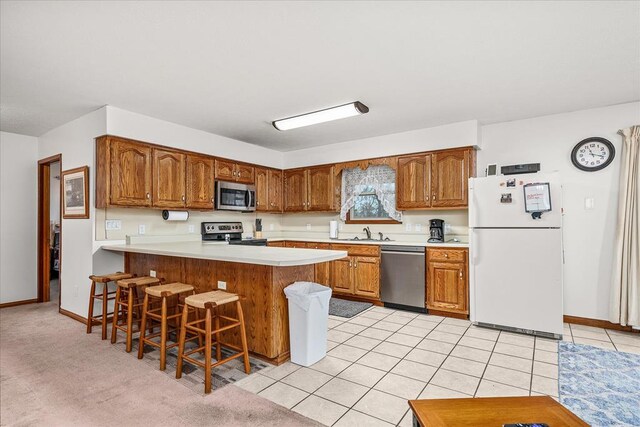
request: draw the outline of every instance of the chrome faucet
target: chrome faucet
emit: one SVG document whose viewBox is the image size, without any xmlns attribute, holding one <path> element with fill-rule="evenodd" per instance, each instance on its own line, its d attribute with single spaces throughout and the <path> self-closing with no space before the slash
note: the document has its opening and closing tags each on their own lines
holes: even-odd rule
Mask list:
<svg viewBox="0 0 640 427">
<path fill-rule="evenodd" d="M 370 227 L 367 227 L 363 228 L 363 230 L 366 234 L 367 238 L 367 240 L 371 240 L 371 232 L 369 228 Z"/>
<path fill-rule="evenodd" d="M 379 240 L 381 241 L 385 239 L 383 239 L 383 234 L 382 232 L 378 232 L 379 236 Z"/>
</svg>

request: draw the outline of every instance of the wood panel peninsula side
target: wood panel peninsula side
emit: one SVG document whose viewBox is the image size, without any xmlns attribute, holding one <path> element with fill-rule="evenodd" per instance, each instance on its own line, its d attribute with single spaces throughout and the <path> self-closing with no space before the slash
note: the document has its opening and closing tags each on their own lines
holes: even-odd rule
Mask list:
<svg viewBox="0 0 640 427">
<path fill-rule="evenodd" d="M 279 365 L 289 359 L 288 305 L 283 289 L 295 281 L 314 281 L 315 264 L 331 261 L 347 257 L 346 251 L 265 247 L 257 247 L 245 245 L 209 245 L 198 242 L 176 242 L 168 243 L 138 244 L 103 246 L 103 250 L 124 252 L 125 271 L 142 276 L 149 275 L 150 270 L 155 270 L 157 276 L 169 282 L 181 282 L 193 285 L 198 293 L 219 289 L 218 282 L 226 282 L 226 291 L 240 295 L 245 318 L 247 339 L 250 353 Z M 234 329 L 223 334 L 223 341 L 238 345 L 241 339 Z M 222 314 L 230 315 L 234 313 L 226 313 L 226 307 L 221 307 Z"/>
</svg>

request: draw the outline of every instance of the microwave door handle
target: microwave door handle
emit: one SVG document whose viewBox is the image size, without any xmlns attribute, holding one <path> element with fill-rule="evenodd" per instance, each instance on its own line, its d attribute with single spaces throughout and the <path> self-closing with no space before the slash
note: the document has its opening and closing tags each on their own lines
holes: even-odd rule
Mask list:
<svg viewBox="0 0 640 427">
<path fill-rule="evenodd" d="M 248 189 L 245 193 L 245 207 L 248 209 L 250 207 L 251 197 L 251 193 Z"/>
</svg>

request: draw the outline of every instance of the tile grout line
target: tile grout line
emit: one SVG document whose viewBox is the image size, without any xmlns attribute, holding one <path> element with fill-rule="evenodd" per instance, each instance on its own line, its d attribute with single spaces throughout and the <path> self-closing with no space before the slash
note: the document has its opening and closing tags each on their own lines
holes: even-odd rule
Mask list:
<svg viewBox="0 0 640 427">
<path fill-rule="evenodd" d="M 475 398 L 477 394 L 479 388 L 485 375 L 487 369 L 490 363 L 492 357 L 494 353 L 495 347 L 497 346 L 500 336 L 502 333 L 502 331 L 499 331 L 493 346 L 486 364 L 479 382 L 478 383 L 474 392 L 473 397 Z"/>
</svg>

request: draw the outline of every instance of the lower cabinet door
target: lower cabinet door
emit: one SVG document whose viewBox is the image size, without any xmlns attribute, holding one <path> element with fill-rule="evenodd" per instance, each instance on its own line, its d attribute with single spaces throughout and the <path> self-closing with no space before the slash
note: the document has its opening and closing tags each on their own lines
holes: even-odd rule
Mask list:
<svg viewBox="0 0 640 427">
<path fill-rule="evenodd" d="M 321 263 L 315 264 L 315 282 L 326 286 L 330 286 L 331 281 L 330 280 L 330 276 L 331 264 L 332 263 L 328 262 Z"/>
<path fill-rule="evenodd" d="M 427 292 L 427 308 L 431 309 L 463 313 L 468 313 L 468 305 L 467 301 L 468 289 L 466 278 L 466 263 L 436 262 L 428 262 Z"/>
<path fill-rule="evenodd" d="M 380 258 L 374 257 L 354 257 L 354 263 L 353 267 L 354 273 L 354 295 L 373 298 L 379 298 L 380 292 Z"/>
<path fill-rule="evenodd" d="M 350 294 L 354 294 L 353 277 L 353 257 L 348 257 L 348 258 L 337 260 L 331 262 L 332 274 L 332 288 L 335 293 Z"/>
</svg>

